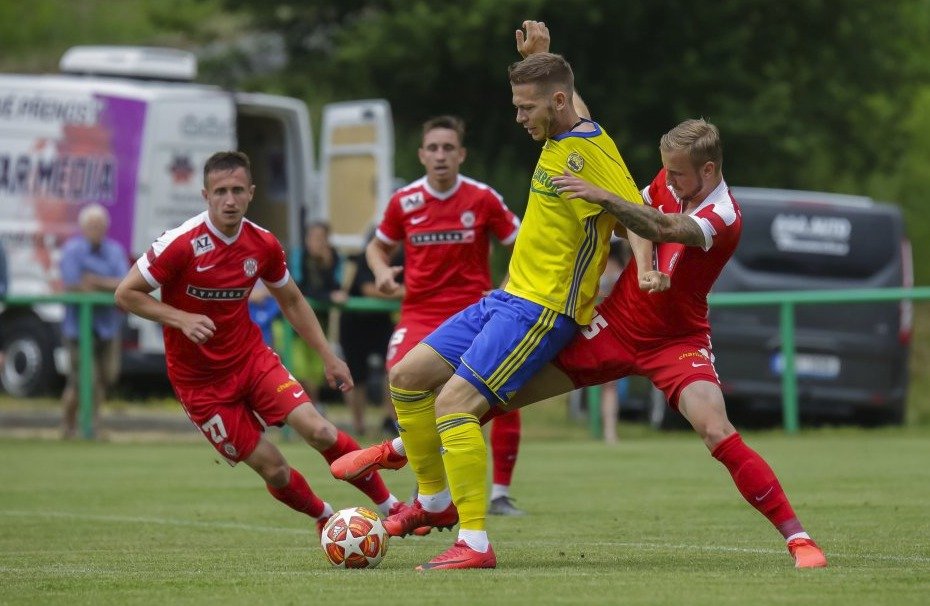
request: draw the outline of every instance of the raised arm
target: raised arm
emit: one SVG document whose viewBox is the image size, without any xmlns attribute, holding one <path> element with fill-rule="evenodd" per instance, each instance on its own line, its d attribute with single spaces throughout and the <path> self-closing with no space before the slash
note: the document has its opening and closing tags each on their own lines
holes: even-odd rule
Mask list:
<svg viewBox="0 0 930 606">
<path fill-rule="evenodd" d="M 549 52 L 551 40 L 549 30 L 543 21 L 525 20 L 522 25 L 523 29 L 515 30 L 516 46 L 517 50 L 523 58 L 536 53 Z M 576 88 L 573 91 L 573 106 L 578 116 L 590 120 L 591 116 L 589 109 Z"/>
</svg>

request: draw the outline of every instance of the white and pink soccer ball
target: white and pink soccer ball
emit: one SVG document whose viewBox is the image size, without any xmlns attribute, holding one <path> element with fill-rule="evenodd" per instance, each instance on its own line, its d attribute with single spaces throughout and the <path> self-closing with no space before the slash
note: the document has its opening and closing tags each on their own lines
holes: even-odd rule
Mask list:
<svg viewBox="0 0 930 606">
<path fill-rule="evenodd" d="M 383 525 L 379 515 L 366 507 L 355 507 L 337 511 L 324 526 L 321 537 L 321 543 L 325 556 L 333 566 L 344 568 L 374 568 L 382 561 L 387 550 L 389 536 Z"/>
</svg>

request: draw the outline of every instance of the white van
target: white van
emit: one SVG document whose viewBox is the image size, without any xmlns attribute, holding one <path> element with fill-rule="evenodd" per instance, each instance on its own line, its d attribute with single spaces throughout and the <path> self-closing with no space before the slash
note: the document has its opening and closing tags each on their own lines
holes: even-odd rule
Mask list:
<svg viewBox="0 0 930 606">
<path fill-rule="evenodd" d="M 203 210 L 201 169 L 206 157 L 219 150 L 238 149 L 250 155 L 257 192 L 247 216 L 276 234 L 296 260 L 302 245 L 303 221 L 332 220 L 336 242 L 343 246 L 361 246 L 366 229 L 381 214 L 393 185 L 393 131 L 389 104 L 384 99 L 338 103 L 324 108 L 321 162 L 317 167 L 307 107 L 302 100 L 265 94 L 228 91 L 218 87 L 194 83 L 197 59 L 189 52 L 170 49 L 123 47 L 77 47 L 65 53 L 60 63 L 61 75 L 0 75 L 0 242 L 6 249 L 10 270 L 9 297 L 61 293 L 62 287 L 58 267 L 61 244 L 77 231 L 76 218 L 82 206 L 97 201 L 108 208 L 112 218 L 110 234 L 135 258 L 161 233 Z M 14 396 L 28 396 L 47 390 L 66 366 L 58 325 L 64 314 L 61 304 L 0 306 L 0 317 L 7 355 L 0 377 L 3 389 Z M 123 372 L 164 367 L 160 326 L 131 316 Z"/>
</svg>

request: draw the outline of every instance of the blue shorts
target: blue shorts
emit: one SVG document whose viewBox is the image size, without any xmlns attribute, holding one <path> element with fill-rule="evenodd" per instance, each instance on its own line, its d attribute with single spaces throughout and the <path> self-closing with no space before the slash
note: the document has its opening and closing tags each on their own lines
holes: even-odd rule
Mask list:
<svg viewBox="0 0 930 606">
<path fill-rule="evenodd" d="M 422 341 L 437 352 L 455 369 L 455 373 L 468 381 L 485 396 L 491 405 L 506 401 L 561 350 L 577 334 L 577 325 L 573 319 L 535 303 L 496 289 L 481 300 L 448 319 Z"/>
</svg>

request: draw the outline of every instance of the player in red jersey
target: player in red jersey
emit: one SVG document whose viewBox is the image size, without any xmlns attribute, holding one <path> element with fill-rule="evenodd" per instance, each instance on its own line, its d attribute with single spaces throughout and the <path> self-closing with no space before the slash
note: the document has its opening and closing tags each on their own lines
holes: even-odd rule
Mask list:
<svg viewBox="0 0 930 606">
<path fill-rule="evenodd" d="M 323 357 L 327 382 L 345 392 L 354 386 L 347 366 L 331 350 L 315 316 L 289 274 L 282 246 L 272 234 L 243 217 L 254 194 L 249 158 L 240 152 L 221 152 L 209 157 L 204 167 L 204 191 L 207 210 L 159 237 L 129 272 L 116 291 L 116 302 L 125 310 L 163 324 L 168 375 L 177 396 L 191 420 L 231 466 L 242 460 L 263 478 L 272 496 L 294 509 L 316 519 L 319 531 L 334 509 L 314 494 L 303 475 L 289 466 L 279 449 L 263 436 L 264 426 L 287 424 L 330 462 L 360 446 L 318 413 L 304 389 L 284 367 L 272 349 L 264 344 L 259 328 L 249 319 L 247 298 L 258 279 L 263 280 L 298 334 Z M 389 491 L 376 473 L 352 481 L 386 514 L 404 507 Z M 156 288 L 162 289 L 160 302 L 149 294 Z"/>
<path fill-rule="evenodd" d="M 722 177 L 722 149 L 717 128 L 703 120 L 686 120 L 664 135 L 659 143 L 664 168 L 642 193 L 647 205 L 632 204 L 567 173 L 552 180 L 558 189 L 569 197 L 599 204 L 633 232 L 655 242 L 659 268 L 672 276 L 671 289 L 659 294 L 644 294 L 637 286 L 634 266 L 628 266 L 588 328 L 556 358 L 555 365 L 540 374 L 540 382 L 559 390 L 598 383 L 629 374 L 644 374 L 664 393 L 670 405 L 690 422 L 714 457 L 726 466 L 743 498 L 767 518 L 783 536 L 797 568 L 826 567 L 826 557 L 803 528 L 773 470 L 760 455 L 746 445 L 727 416 L 711 345 L 707 300 L 708 293 L 737 246 L 741 230 L 741 212 Z"/>
<path fill-rule="evenodd" d="M 717 128 L 703 120 L 687 120 L 666 133 L 659 144 L 664 167 L 642 194 L 647 205 L 633 204 L 568 173 L 552 180 L 561 193 L 601 205 L 631 231 L 656 243 L 657 268 L 672 277 L 669 290 L 650 294 L 639 288 L 636 263 L 628 264 L 607 299 L 599 305 L 591 323 L 505 405 L 494 408 L 481 420 L 582 387 L 637 374 L 647 376 L 664 393 L 670 405 L 685 417 L 701 437 L 713 456 L 727 468 L 740 494 L 781 532 L 798 569 L 827 566 L 825 555 L 805 531 L 772 469 L 760 455 L 746 445 L 727 417 L 723 396 L 715 369 L 707 312 L 707 294 L 737 246 L 741 230 L 740 210 L 722 176 L 722 149 Z M 373 447 L 360 452 L 355 458 L 368 463 L 365 470 L 401 467 L 404 461 L 389 449 L 378 451 Z"/>
<path fill-rule="evenodd" d="M 392 294 L 400 287 L 395 278 L 403 270 L 405 293 L 401 307 L 401 315 L 390 342 L 385 361 L 389 371 L 405 354 L 448 318 L 481 299 L 492 287 L 489 260 L 492 235 L 507 248 L 512 248 L 521 222 L 505 205 L 501 196 L 489 186 L 460 174 L 460 166 L 467 156 L 464 141 L 465 125 L 459 117 L 445 115 L 433 118 L 423 123 L 423 138 L 418 154 L 427 175 L 396 192 L 389 201 L 375 237 L 367 247 L 366 257 L 375 275 L 377 286 L 384 294 Z M 520 412 L 515 412 L 494 419 L 490 433 L 493 467 L 493 482 L 489 512 L 499 515 L 523 515 L 523 511 L 513 505 L 509 492 L 520 441 Z M 392 254 L 402 245 L 405 257 L 404 267 L 389 265 Z"/>
</svg>

